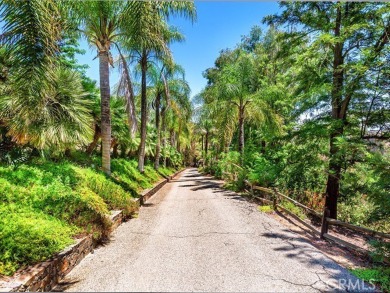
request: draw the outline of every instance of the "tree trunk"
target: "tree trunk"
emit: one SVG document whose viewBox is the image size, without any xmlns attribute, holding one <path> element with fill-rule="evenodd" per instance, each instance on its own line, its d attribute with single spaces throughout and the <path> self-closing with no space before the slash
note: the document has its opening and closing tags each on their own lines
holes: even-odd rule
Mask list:
<svg viewBox="0 0 390 293">
<path fill-rule="evenodd" d="M 243 158 L 244 148 L 244 144 L 245 140 L 244 135 L 244 106 L 242 101 L 240 101 L 239 112 L 239 141 L 238 150 L 241 155 L 241 158 Z"/>
<path fill-rule="evenodd" d="M 177 142 L 176 140 L 177 147 L 177 151 L 180 152 L 181 146 L 180 142 L 181 130 L 181 124 L 179 124 L 179 129 L 177 133 Z"/>
<path fill-rule="evenodd" d="M 208 150 L 209 134 L 208 130 L 207 129 L 205 136 L 205 155 L 207 161 Z"/>
<path fill-rule="evenodd" d="M 112 141 L 112 146 L 113 152 L 112 156 L 113 158 L 117 158 L 119 155 L 118 149 L 119 145 L 116 139 L 114 138 Z"/>
<path fill-rule="evenodd" d="M 139 155 L 138 168 L 141 173 L 143 173 L 144 172 L 145 154 L 146 134 L 147 120 L 147 107 L 146 84 L 147 62 L 147 54 L 145 50 L 144 50 L 142 55 L 141 62 L 142 79 L 141 84 L 141 139 L 139 149 Z"/>
<path fill-rule="evenodd" d="M 121 144 L 120 147 L 121 150 L 120 155 L 123 159 L 124 157 L 125 159 L 127 150 L 125 144 Z"/>
<path fill-rule="evenodd" d="M 333 123 L 330 135 L 329 169 L 326 190 L 326 199 L 325 206 L 330 210 L 330 217 L 336 219 L 337 217 L 337 203 L 339 195 L 341 170 L 342 163 L 339 157 L 339 148 L 336 142 L 338 137 L 343 134 L 344 126 L 344 118 L 341 114 L 342 99 L 343 95 L 344 71 L 342 67 L 344 62 L 343 57 L 343 42 L 340 41 L 335 44 L 334 49 L 333 72 L 333 76 L 332 91 L 331 95 L 332 99 L 332 117 Z M 336 22 L 334 31 L 334 35 L 339 38 L 341 30 L 341 8 L 338 6 L 337 11 Z"/>
<path fill-rule="evenodd" d="M 161 149 L 160 144 L 161 140 L 160 117 L 160 109 L 161 99 L 161 95 L 162 94 L 158 93 L 156 99 L 155 121 L 156 125 L 157 137 L 155 152 L 155 157 L 154 168 L 157 170 L 159 168 L 160 154 Z"/>
<path fill-rule="evenodd" d="M 170 129 L 170 145 L 173 147 L 175 147 L 175 134 L 174 129 Z"/>
<path fill-rule="evenodd" d="M 64 154 L 67 158 L 71 158 L 71 150 L 68 148 L 66 148 Z"/>
<path fill-rule="evenodd" d="M 165 167 L 167 166 L 166 145 L 166 109 L 165 105 L 162 109 L 161 114 L 162 121 L 161 132 L 162 141 L 163 157 L 163 166 Z"/>
<path fill-rule="evenodd" d="M 133 85 L 131 79 L 128 65 L 126 59 L 122 54 L 123 53 L 119 52 L 119 56 L 121 60 L 123 68 L 124 75 L 126 80 L 126 89 L 125 93 L 126 101 L 126 109 L 128 121 L 128 125 L 131 138 L 133 139 L 137 130 L 137 122 L 135 110 L 134 97 L 134 92 Z"/>
<path fill-rule="evenodd" d="M 261 141 L 261 153 L 264 154 L 266 153 L 266 141 L 262 140 Z"/>
<path fill-rule="evenodd" d="M 107 51 L 99 52 L 99 66 L 100 82 L 101 104 L 101 121 L 102 143 L 102 169 L 107 175 L 111 175 L 110 157 L 111 141 L 111 127 L 110 104 L 110 95 L 109 72 L 109 56 Z"/>
<path fill-rule="evenodd" d="M 98 124 L 95 123 L 95 128 L 93 140 L 89 146 L 88 147 L 86 151 L 87 154 L 89 155 L 93 154 L 92 153 L 96 148 L 100 138 L 101 138 L 101 130 Z"/>
</svg>

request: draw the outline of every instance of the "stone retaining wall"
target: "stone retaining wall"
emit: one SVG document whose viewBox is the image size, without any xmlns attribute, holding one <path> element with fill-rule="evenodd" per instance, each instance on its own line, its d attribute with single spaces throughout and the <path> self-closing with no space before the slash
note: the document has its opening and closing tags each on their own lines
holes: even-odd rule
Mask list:
<svg viewBox="0 0 390 293">
<path fill-rule="evenodd" d="M 91 236 L 88 236 L 78 240 L 75 244 L 69 247 L 60 253 L 55 257 L 49 260 L 28 268 L 25 270 L 15 275 L 10 283 L 8 288 L 1 288 L 1 292 L 4 289 L 9 289 L 5 291 L 16 292 L 27 291 L 50 291 L 58 282 L 61 279 L 68 273 L 88 254 L 94 249 L 94 243 Z"/>
<path fill-rule="evenodd" d="M 58 283 L 62 279 L 87 255 L 96 247 L 97 243 L 93 240 L 91 234 L 83 238 L 78 239 L 76 243 L 68 247 L 54 257 L 46 261 L 30 267 L 20 272 L 15 273 L 15 275 L 11 277 L 5 277 L 0 280 L 0 292 L 10 292 L 49 291 L 53 289 Z M 182 170 L 169 177 L 160 181 L 152 188 L 144 191 L 140 194 L 140 198 L 135 200 L 141 204 L 148 199 L 170 180 L 183 171 Z M 125 219 L 123 215 L 122 211 L 112 211 L 110 217 L 112 223 L 112 230 L 116 229 Z"/>
</svg>

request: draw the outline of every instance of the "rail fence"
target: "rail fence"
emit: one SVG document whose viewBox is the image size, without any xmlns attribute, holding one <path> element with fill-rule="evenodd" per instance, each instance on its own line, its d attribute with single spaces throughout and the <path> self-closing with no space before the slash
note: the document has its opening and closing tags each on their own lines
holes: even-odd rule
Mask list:
<svg viewBox="0 0 390 293">
<path fill-rule="evenodd" d="M 249 181 L 245 180 L 246 185 L 250 188 L 249 192 L 252 197 L 266 204 L 272 205 L 275 211 L 280 210 L 284 212 L 306 227 L 312 235 L 320 237 L 322 239 L 326 239 L 348 248 L 365 254 L 369 254 L 369 251 L 363 248 L 332 235 L 329 234 L 329 226 L 341 226 L 350 230 L 375 238 L 387 241 L 390 240 L 390 234 L 380 232 L 363 227 L 330 218 L 329 215 L 329 210 L 325 207 L 322 214 L 281 193 L 274 189 L 273 189 L 252 185 Z M 317 228 L 303 220 L 297 215 L 280 204 L 284 200 L 288 201 L 296 206 L 303 209 L 309 214 L 321 221 L 321 228 L 319 231 Z M 271 196 L 268 199 L 261 197 L 255 195 L 255 191 L 260 191 Z M 388 263 L 389 259 L 384 261 Z"/>
</svg>

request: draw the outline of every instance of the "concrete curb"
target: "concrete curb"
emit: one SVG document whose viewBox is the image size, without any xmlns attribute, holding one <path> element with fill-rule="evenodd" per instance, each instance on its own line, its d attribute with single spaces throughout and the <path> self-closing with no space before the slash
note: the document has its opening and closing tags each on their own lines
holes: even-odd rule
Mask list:
<svg viewBox="0 0 390 293">
<path fill-rule="evenodd" d="M 142 205 L 149 199 L 160 189 L 167 183 L 173 179 L 175 177 L 185 170 L 186 169 L 181 169 L 183 170 L 178 171 L 172 175 L 167 177 L 167 178 L 161 180 L 153 187 L 149 189 L 144 190 L 140 195 L 140 205 Z"/>
<path fill-rule="evenodd" d="M 93 249 L 99 244 L 93 240 L 92 235 L 89 235 L 77 240 L 76 243 L 68 247 L 50 259 L 41 263 L 29 267 L 19 272 L 17 272 L 11 277 L 5 277 L 0 280 L 0 292 L 18 292 L 41 291 L 46 292 L 51 290 L 86 256 L 93 251 Z M 186 169 L 182 169 L 169 177 L 161 180 L 153 187 L 143 191 L 135 201 L 140 205 L 141 205 L 152 196 L 168 182 Z M 115 211 L 111 211 L 110 219 L 112 223 L 112 232 L 122 223 L 126 220 L 126 218 L 121 210 L 117 210 Z"/>
</svg>

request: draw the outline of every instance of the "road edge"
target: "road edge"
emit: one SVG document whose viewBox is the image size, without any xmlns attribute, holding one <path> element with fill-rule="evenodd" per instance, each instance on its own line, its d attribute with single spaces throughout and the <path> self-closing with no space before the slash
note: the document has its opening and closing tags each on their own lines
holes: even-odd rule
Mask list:
<svg viewBox="0 0 390 293">
<path fill-rule="evenodd" d="M 51 290 L 68 274 L 90 253 L 100 244 L 96 241 L 94 241 L 92 235 L 88 235 L 80 239 L 77 239 L 75 243 L 67 247 L 48 260 L 28 267 L 10 277 L 4 277 L 0 282 L 0 292 L 21 292 L 40 291 L 47 292 Z M 187 169 L 183 168 L 171 175 L 157 182 L 152 188 L 144 190 L 140 193 L 138 198 L 134 200 L 137 205 L 137 210 L 149 199 L 162 188 L 165 184 L 169 182 L 181 173 Z M 111 233 L 123 223 L 127 220 L 122 210 L 112 211 L 108 219 L 112 222 Z"/>
</svg>

